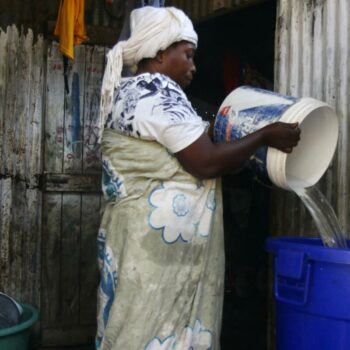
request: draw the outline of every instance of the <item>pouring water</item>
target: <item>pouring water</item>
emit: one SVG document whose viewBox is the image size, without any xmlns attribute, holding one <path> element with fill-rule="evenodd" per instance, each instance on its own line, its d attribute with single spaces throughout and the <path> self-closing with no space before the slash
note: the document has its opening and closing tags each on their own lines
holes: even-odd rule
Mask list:
<svg viewBox="0 0 350 350">
<path fill-rule="evenodd" d="M 297 179 L 293 179 L 288 182 L 292 190 L 297 194 L 309 211 L 313 218 L 322 240 L 325 246 L 336 248 L 340 248 L 347 249 L 348 247 L 344 232 L 341 228 L 340 224 L 334 211 L 327 199 L 316 186 L 311 186 L 307 187 L 305 183 Z"/>
</svg>

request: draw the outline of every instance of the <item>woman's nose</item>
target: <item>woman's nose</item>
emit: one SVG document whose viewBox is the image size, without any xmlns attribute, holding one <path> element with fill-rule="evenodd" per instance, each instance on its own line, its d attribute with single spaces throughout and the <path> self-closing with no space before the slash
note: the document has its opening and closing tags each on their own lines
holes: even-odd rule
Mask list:
<svg viewBox="0 0 350 350">
<path fill-rule="evenodd" d="M 191 70 L 192 74 L 195 74 L 196 72 L 196 67 L 194 63 L 193 63 L 190 70 Z"/>
</svg>

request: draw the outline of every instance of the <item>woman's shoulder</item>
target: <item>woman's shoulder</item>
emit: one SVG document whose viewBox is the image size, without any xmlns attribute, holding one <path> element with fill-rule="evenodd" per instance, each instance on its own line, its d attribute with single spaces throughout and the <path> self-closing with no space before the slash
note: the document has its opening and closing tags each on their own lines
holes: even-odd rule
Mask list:
<svg viewBox="0 0 350 350">
<path fill-rule="evenodd" d="M 142 91 L 149 93 L 156 93 L 165 90 L 169 90 L 175 91 L 179 94 L 182 94 L 183 92 L 181 88 L 177 83 L 167 76 L 163 74 L 159 73 L 147 73 L 149 72 L 136 75 L 131 77 L 123 78 L 121 82 L 120 89 L 125 91 L 126 90 L 135 89 L 141 92 Z"/>
</svg>

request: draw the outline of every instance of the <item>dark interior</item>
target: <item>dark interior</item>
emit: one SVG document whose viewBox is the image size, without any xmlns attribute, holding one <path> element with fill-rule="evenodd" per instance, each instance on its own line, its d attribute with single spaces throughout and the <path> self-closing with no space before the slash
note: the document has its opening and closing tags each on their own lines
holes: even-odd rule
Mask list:
<svg viewBox="0 0 350 350">
<path fill-rule="evenodd" d="M 247 168 L 235 174 L 230 174 L 223 177 L 224 218 L 226 253 L 226 278 L 222 333 L 222 350 L 262 350 L 267 348 L 267 282 L 268 260 L 264 248 L 264 241 L 268 235 L 269 201 L 269 188 L 257 174 L 253 174 Z M 187 91 L 194 106 L 202 117 L 209 120 L 214 117 L 224 98 L 235 88 L 242 85 L 248 85 L 273 90 L 275 24 L 276 20 L 276 1 L 268 1 L 263 4 L 220 15 L 196 25 L 199 38 L 199 44 L 195 59 L 197 72 L 193 82 Z"/>
</svg>

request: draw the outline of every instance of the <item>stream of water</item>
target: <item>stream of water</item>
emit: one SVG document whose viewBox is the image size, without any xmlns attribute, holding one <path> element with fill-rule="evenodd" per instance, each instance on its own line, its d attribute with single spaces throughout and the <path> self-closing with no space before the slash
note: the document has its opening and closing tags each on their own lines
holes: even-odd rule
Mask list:
<svg viewBox="0 0 350 350">
<path fill-rule="evenodd" d="M 332 207 L 325 196 L 320 191 L 316 186 L 307 187 L 299 181 L 290 181 L 289 185 L 304 203 L 313 218 L 322 240 L 325 246 L 336 248 L 348 249 L 346 238 L 335 213 Z"/>
</svg>

